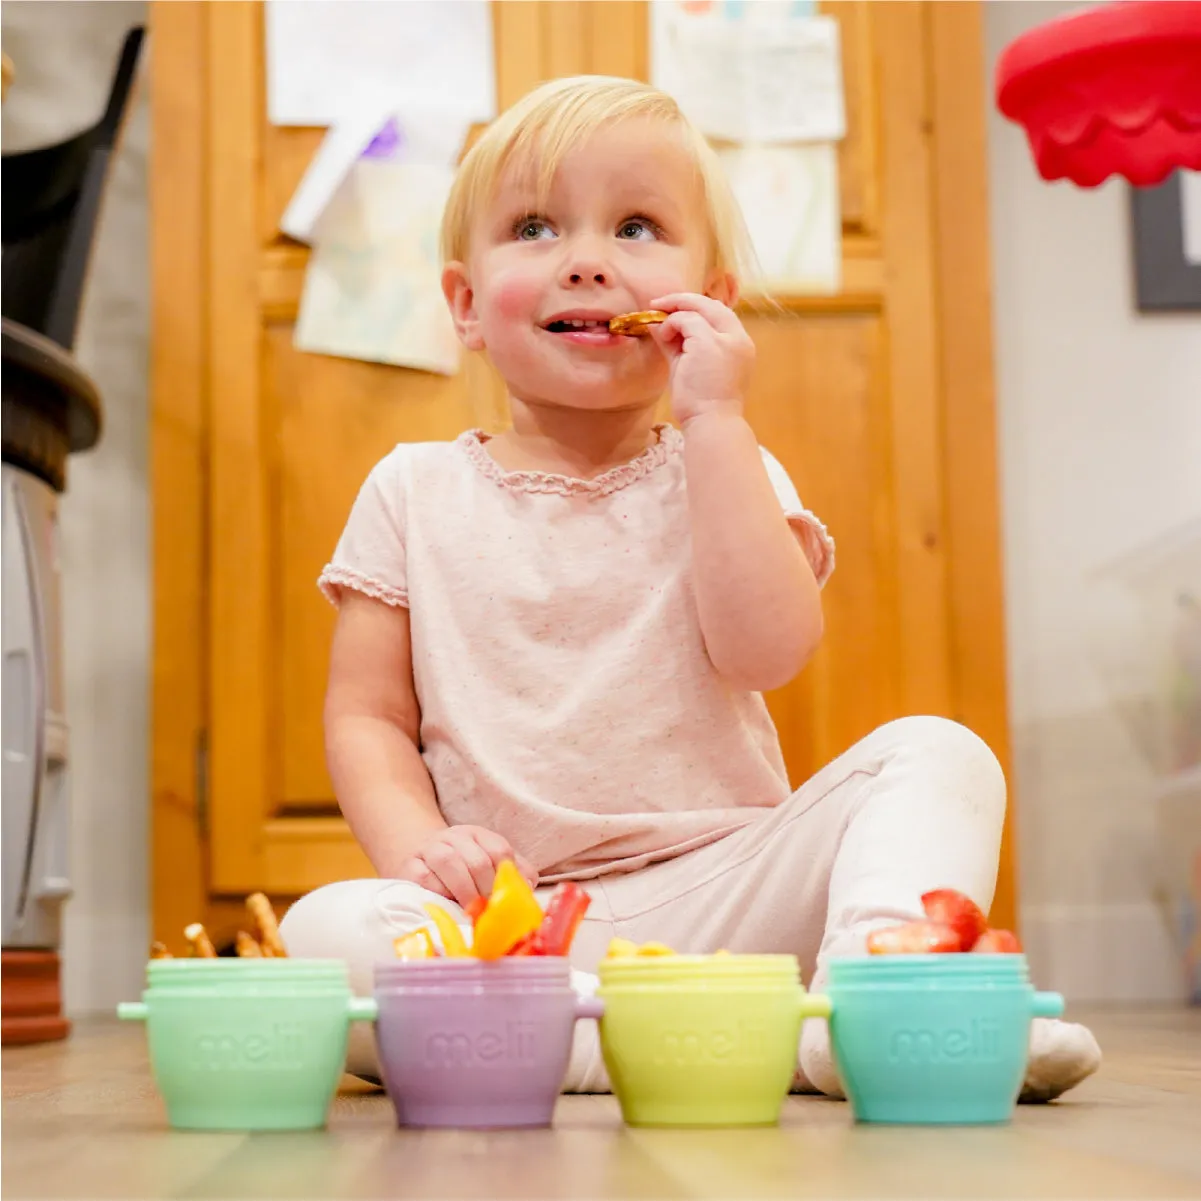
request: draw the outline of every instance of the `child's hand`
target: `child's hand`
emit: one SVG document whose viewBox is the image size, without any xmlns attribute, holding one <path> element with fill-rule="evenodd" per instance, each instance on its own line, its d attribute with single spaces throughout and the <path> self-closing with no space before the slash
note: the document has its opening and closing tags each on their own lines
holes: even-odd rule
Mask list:
<svg viewBox="0 0 1201 1201">
<path fill-rule="evenodd" d="M 650 333 L 670 362 L 672 411 L 677 421 L 683 425 L 692 418 L 714 411 L 733 412 L 741 416 L 745 392 L 755 357 L 755 346 L 736 314 L 720 301 L 699 294 L 681 293 L 655 299 L 649 307 L 670 313 L 666 321 L 650 328 Z"/>
<path fill-rule="evenodd" d="M 539 877 L 501 835 L 478 826 L 460 825 L 439 830 L 425 840 L 414 854 L 400 866 L 397 878 L 411 881 L 464 907 L 477 897 L 490 895 L 497 866 L 506 859 L 512 860 L 533 888 Z"/>
</svg>

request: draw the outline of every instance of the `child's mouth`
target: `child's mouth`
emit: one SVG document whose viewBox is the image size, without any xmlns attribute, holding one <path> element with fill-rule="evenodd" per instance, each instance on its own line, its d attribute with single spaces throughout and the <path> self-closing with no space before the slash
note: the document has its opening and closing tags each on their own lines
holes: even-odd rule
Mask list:
<svg viewBox="0 0 1201 1201">
<path fill-rule="evenodd" d="M 610 332 L 608 319 L 585 319 L 563 318 L 546 323 L 542 328 L 561 339 L 577 345 L 598 347 L 613 345 L 626 340 Z"/>
</svg>

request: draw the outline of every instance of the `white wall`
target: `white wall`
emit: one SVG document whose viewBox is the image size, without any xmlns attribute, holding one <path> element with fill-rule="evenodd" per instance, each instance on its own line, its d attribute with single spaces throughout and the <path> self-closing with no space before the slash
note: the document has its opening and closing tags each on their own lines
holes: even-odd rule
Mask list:
<svg viewBox="0 0 1201 1201">
<path fill-rule="evenodd" d="M 1126 636 L 1110 629 L 1094 569 L 1201 515 L 1201 314 L 1139 315 L 1133 298 L 1128 187 L 1114 180 L 1094 191 L 1040 181 L 1021 130 L 990 107 L 990 189 L 1011 707 L 1024 927 L 1041 986 L 1061 989 L 1077 1000 L 1179 996 L 1178 968 L 1154 894 L 1158 859 L 1152 773 L 1115 715 L 1089 639 Z M 997 2 L 986 6 L 986 44 L 990 71 L 1004 45 L 1024 30 L 1080 4 Z"/>
<path fill-rule="evenodd" d="M 147 881 L 148 697 L 150 618 L 148 479 L 148 267 L 146 218 L 147 110 L 143 83 L 112 172 L 77 345 L 78 357 L 100 387 L 104 409 L 104 435 L 95 451 L 71 458 L 61 520 L 67 713 L 71 728 L 73 835 L 71 859 L 75 895 L 67 906 L 63 947 L 66 1006 L 71 1014 L 107 1008 L 139 994 L 149 930 Z M 2 111 L 4 150 L 9 152 L 57 141 L 95 122 L 102 114 L 124 33 L 146 19 L 145 4 L 119 0 L 64 4 L 27 0 L 2 5 L 3 44 L 17 71 Z"/>
</svg>

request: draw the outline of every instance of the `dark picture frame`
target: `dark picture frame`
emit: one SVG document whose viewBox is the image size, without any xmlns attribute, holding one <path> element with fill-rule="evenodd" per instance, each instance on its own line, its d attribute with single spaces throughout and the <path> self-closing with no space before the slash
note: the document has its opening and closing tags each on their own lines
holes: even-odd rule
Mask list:
<svg viewBox="0 0 1201 1201">
<path fill-rule="evenodd" d="M 1201 311 L 1201 264 L 1191 263 L 1185 258 L 1184 239 L 1183 187 L 1180 172 L 1176 172 L 1162 184 L 1151 188 L 1131 188 L 1131 218 L 1137 306 L 1140 312 Z"/>
</svg>

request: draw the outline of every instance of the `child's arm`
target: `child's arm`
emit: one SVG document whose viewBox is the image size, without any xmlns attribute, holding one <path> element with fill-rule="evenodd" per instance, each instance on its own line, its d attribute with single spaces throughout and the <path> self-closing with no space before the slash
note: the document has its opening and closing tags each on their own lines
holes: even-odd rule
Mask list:
<svg viewBox="0 0 1201 1201">
<path fill-rule="evenodd" d="M 715 411 L 696 416 L 684 424 L 685 452 L 696 598 L 705 645 L 715 668 L 735 685 L 760 692 L 782 686 L 797 676 L 819 643 L 824 629 L 820 593 L 815 576 L 785 517 L 768 476 L 754 432 L 739 413 Z"/>
<path fill-rule="evenodd" d="M 684 293 L 653 301 L 653 307 L 671 310 L 668 319 L 651 333 L 671 362 L 672 410 L 683 428 L 696 598 L 706 648 L 715 668 L 735 686 L 761 692 L 785 685 L 798 674 L 821 640 L 823 623 L 819 586 L 807 559 L 790 528 L 768 475 L 755 435 L 743 417 L 743 399 L 754 357 L 754 345 L 731 307 L 709 297 Z"/>
<path fill-rule="evenodd" d="M 419 749 L 420 710 L 413 682 L 409 611 L 348 590 L 343 593 L 333 641 L 325 713 L 327 759 L 339 803 L 351 829 L 380 877 L 411 880 L 464 904 L 489 889 L 496 864 L 511 857 L 531 876 L 505 839 L 493 832 L 470 826 L 448 828 Z"/>
</svg>

